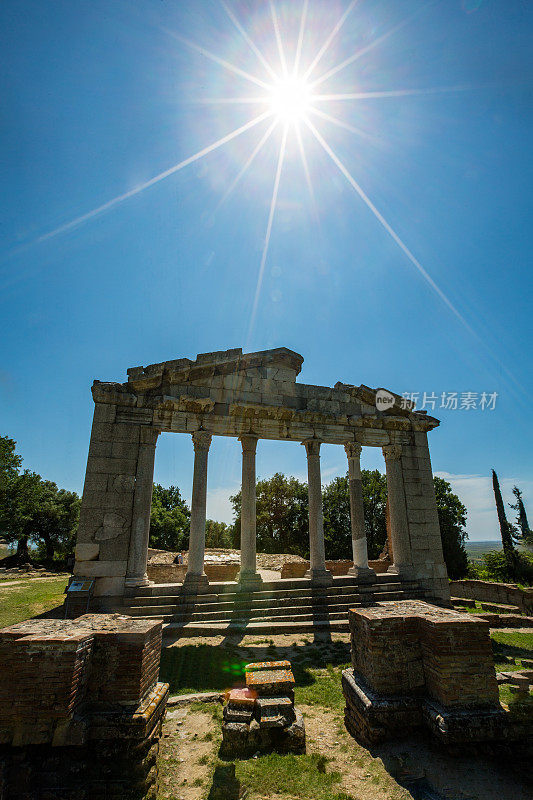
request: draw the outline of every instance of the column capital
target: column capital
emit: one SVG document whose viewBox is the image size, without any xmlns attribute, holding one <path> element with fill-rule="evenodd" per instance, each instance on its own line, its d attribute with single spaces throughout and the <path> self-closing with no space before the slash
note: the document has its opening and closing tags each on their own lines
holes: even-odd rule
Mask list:
<svg viewBox="0 0 533 800">
<path fill-rule="evenodd" d="M 308 439 L 301 443 L 306 449 L 307 456 L 308 458 L 313 456 L 319 458 L 320 456 L 320 448 L 322 441 L 315 439 Z"/>
<path fill-rule="evenodd" d="M 361 454 L 362 450 L 362 445 L 356 442 L 347 442 L 344 446 L 345 451 L 348 458 L 349 459 L 355 458 L 359 458 Z"/>
<path fill-rule="evenodd" d="M 254 434 L 244 434 L 238 438 L 241 443 L 243 452 L 251 452 L 255 453 L 259 437 Z"/>
<path fill-rule="evenodd" d="M 401 445 L 390 444 L 388 445 L 384 445 L 382 449 L 385 461 L 396 461 L 400 459 L 402 454 L 402 449 Z"/>
<path fill-rule="evenodd" d="M 197 430 L 192 433 L 192 439 L 195 452 L 204 450 L 208 451 L 211 443 L 212 438 L 211 434 L 205 431 L 201 430 Z"/>
</svg>

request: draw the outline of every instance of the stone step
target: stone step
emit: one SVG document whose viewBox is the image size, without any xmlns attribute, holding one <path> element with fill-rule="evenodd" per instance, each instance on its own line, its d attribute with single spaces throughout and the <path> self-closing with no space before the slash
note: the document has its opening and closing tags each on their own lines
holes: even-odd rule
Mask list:
<svg viewBox="0 0 533 800">
<path fill-rule="evenodd" d="M 263 582 L 260 592 L 253 592 L 254 596 L 276 592 L 283 590 L 287 591 L 296 590 L 311 590 L 311 583 L 309 579 L 303 578 L 299 579 L 280 579 L 275 581 Z M 183 595 L 183 584 L 159 584 L 127 590 L 126 597 Z M 359 584 L 353 576 L 335 576 L 330 586 L 313 588 L 313 593 L 318 593 L 322 591 L 330 592 L 347 587 L 349 591 L 357 587 L 358 591 L 367 588 L 367 584 Z M 202 596 L 206 597 L 216 595 L 242 595 L 237 582 L 209 583 L 209 591 Z M 393 583 L 412 586 L 418 586 L 416 581 L 405 582 L 393 574 L 384 573 L 376 576 L 377 580 L 375 585 L 389 584 Z"/>
<path fill-rule="evenodd" d="M 212 593 L 195 595 L 188 593 L 174 591 L 177 586 L 171 585 L 172 591 L 163 591 L 167 587 L 160 586 L 148 587 L 153 593 L 147 594 L 139 589 L 135 595 L 124 597 L 124 605 L 151 605 L 165 602 L 189 605 L 192 601 L 196 604 L 204 604 L 224 602 L 239 603 L 249 603 L 262 600 L 271 601 L 281 598 L 325 598 L 340 595 L 367 594 L 382 591 L 418 590 L 419 586 L 416 582 L 387 581 L 369 585 L 352 584 L 337 586 L 311 588 L 309 584 L 305 587 L 297 588 L 286 588 L 280 585 L 274 590 L 261 590 L 252 594 L 236 591 L 217 594 Z"/>
<path fill-rule="evenodd" d="M 197 609 L 185 609 L 180 606 L 159 605 L 149 606 L 130 606 L 126 612 L 133 617 L 161 618 L 166 621 L 183 622 L 192 621 L 216 621 L 231 620 L 237 618 L 273 618 L 286 616 L 293 618 L 309 615 L 315 616 L 339 613 L 346 617 L 349 608 L 366 605 L 366 601 L 362 601 L 360 597 L 351 597 L 348 602 L 335 602 L 336 598 L 331 598 L 329 602 L 284 605 L 274 604 L 262 607 L 244 607 L 216 608 L 211 610 Z M 378 592 L 374 597 L 374 601 L 412 599 L 423 594 L 419 592 Z"/>
<path fill-rule="evenodd" d="M 174 623 L 167 624 L 163 628 L 163 646 L 171 644 L 173 640 L 184 637 L 200 637 L 262 634 L 268 636 L 297 633 L 326 634 L 333 632 L 349 632 L 349 626 L 347 618 L 338 620 L 314 620 L 310 622 L 298 621 L 292 621 L 286 622 L 278 621 L 274 623 L 270 621 L 233 621 L 229 623 L 188 623 L 184 624 Z"/>
<path fill-rule="evenodd" d="M 171 597 L 131 598 L 132 602 L 127 604 L 129 608 L 151 608 L 155 607 L 180 609 L 184 612 L 197 611 L 209 611 L 232 610 L 242 608 L 249 608 L 260 609 L 275 606 L 326 605 L 332 601 L 346 603 L 360 602 L 362 598 L 369 596 L 358 593 L 347 594 L 336 594 L 331 596 L 325 595 L 314 597 L 310 595 L 299 597 L 290 596 L 274 597 L 259 600 L 254 597 L 251 601 L 239 598 L 234 601 L 222 599 L 218 602 L 197 603 L 191 597 L 191 602 L 182 602 L 176 603 L 176 599 Z"/>
</svg>

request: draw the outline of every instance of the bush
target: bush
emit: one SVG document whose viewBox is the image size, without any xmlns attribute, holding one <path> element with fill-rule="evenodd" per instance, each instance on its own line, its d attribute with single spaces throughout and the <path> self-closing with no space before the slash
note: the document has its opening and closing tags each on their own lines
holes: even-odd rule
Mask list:
<svg viewBox="0 0 533 800">
<path fill-rule="evenodd" d="M 482 556 L 481 562 L 469 562 L 468 571 L 468 577 L 483 580 L 489 580 L 503 582 L 514 582 L 518 581 L 525 585 L 533 585 L 533 555 L 529 553 L 518 552 L 516 559 L 517 571 L 514 579 L 511 575 L 507 558 L 503 551 L 490 551 Z"/>
</svg>

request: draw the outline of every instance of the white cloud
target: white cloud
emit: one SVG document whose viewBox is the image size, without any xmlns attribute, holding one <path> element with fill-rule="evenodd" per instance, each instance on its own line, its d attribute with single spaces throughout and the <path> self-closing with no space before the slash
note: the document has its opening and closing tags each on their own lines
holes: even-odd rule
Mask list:
<svg viewBox="0 0 533 800">
<path fill-rule="evenodd" d="M 469 539 L 473 541 L 494 540 L 500 540 L 500 534 L 491 477 L 473 474 L 453 474 L 446 472 L 435 472 L 436 475 L 448 481 L 468 510 L 467 525 Z M 523 497 L 526 507 L 530 507 L 533 500 L 533 481 L 524 480 L 516 478 L 499 479 L 508 521 L 514 522 L 516 516 L 514 511 L 508 507 L 508 502 L 514 502 L 515 498 L 512 494 L 512 489 L 516 484 L 523 492 Z"/>
</svg>

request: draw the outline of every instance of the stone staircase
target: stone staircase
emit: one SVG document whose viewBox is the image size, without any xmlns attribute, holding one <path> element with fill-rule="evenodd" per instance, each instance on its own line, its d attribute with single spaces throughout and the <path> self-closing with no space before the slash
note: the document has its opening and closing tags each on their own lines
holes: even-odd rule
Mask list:
<svg viewBox="0 0 533 800">
<path fill-rule="evenodd" d="M 123 598 L 122 605 L 101 610 L 120 612 L 135 617 L 164 619 L 163 634 L 165 638 L 192 636 L 298 633 L 337 631 L 348 631 L 348 608 L 365 606 L 377 601 L 423 598 L 424 594 L 416 582 L 401 581 L 396 575 L 378 574 L 376 584 L 359 584 L 350 576 L 335 577 L 330 587 L 313 587 L 308 579 L 286 579 L 264 583 L 260 591 L 246 593 L 238 590 L 238 584 L 234 582 L 210 584 L 208 592 L 196 595 L 184 592 L 182 584 L 161 584 L 135 590 L 135 594 Z"/>
</svg>

